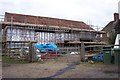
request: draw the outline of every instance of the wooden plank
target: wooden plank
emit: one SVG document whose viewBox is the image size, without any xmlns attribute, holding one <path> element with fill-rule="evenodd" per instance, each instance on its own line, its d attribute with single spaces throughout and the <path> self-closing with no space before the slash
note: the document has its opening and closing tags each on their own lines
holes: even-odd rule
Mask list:
<svg viewBox="0 0 120 80">
<path fill-rule="evenodd" d="M 71 29 L 75 31 L 79 31 L 92 32 L 99 34 L 105 34 L 107 32 L 103 31 L 98 31 L 85 29 L 76 28 L 62 27 L 61 28 L 62 29 L 66 29 L 64 28 L 71 30 Z M 21 26 L 25 27 L 29 26 L 38 27 L 44 27 L 42 28 L 49 26 L 47 25 L 43 25 L 33 24 L 27 23 L 26 25 L 26 23 L 12 22 L 12 25 Z M 11 22 L 0 22 L 0 24 L 9 25 L 11 25 Z M 51 28 L 60 28 L 58 26 L 51 26 Z"/>
</svg>

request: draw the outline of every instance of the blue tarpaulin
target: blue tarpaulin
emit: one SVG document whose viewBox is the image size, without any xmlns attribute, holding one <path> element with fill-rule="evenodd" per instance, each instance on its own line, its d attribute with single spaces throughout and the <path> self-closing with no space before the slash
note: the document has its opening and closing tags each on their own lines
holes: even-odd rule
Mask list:
<svg viewBox="0 0 120 80">
<path fill-rule="evenodd" d="M 56 52 L 57 51 L 58 53 L 59 50 L 56 44 L 52 43 L 53 44 L 38 44 L 38 43 L 34 45 L 35 47 L 36 48 L 40 50 L 42 52 Z"/>
<path fill-rule="evenodd" d="M 103 60 L 103 54 L 99 54 L 94 56 L 93 55 L 93 60 Z"/>
</svg>

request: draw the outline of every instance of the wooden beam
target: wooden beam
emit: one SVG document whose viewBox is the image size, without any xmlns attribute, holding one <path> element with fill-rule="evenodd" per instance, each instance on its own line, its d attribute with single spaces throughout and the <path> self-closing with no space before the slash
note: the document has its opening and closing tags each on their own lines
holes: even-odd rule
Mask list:
<svg viewBox="0 0 120 80">
<path fill-rule="evenodd" d="M 38 25 L 34 24 L 31 24 L 27 23 L 26 25 L 26 23 L 12 22 L 12 25 L 19 26 L 27 27 L 28 26 L 37 27 L 41 27 L 46 28 L 44 27 L 49 28 L 49 27 L 54 28 L 60 28 L 59 26 L 52 26 L 44 25 L 40 25 L 36 24 Z M 98 31 L 86 29 L 76 28 L 65 27 L 61 27 L 61 28 L 62 29 L 66 29 L 71 30 L 71 29 L 75 31 L 79 31 L 92 32 L 99 34 L 105 34 L 107 32 L 103 31 Z M 11 25 L 11 22 L 0 22 L 0 24 L 5 25 Z"/>
</svg>

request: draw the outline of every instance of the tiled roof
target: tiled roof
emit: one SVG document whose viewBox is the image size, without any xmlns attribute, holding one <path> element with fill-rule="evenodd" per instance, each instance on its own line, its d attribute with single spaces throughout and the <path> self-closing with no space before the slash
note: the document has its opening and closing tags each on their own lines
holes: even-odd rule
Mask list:
<svg viewBox="0 0 120 80">
<path fill-rule="evenodd" d="M 75 21 L 71 20 L 62 19 L 47 17 L 38 16 L 26 15 L 22 14 L 10 13 L 6 12 L 5 15 L 5 21 L 7 22 L 11 22 L 11 20 L 14 22 L 26 23 L 33 24 L 45 25 L 54 26 L 68 27 L 73 28 L 88 29 L 94 30 L 92 29 L 94 28 L 92 28 L 88 25 L 83 22 L 79 21 Z"/>
</svg>

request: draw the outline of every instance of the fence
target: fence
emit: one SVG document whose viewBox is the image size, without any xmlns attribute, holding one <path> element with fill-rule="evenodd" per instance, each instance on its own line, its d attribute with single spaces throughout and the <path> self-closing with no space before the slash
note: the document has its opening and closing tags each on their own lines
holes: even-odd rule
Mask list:
<svg viewBox="0 0 120 80">
<path fill-rule="evenodd" d="M 76 50 L 77 50 L 76 53 L 73 54 L 69 53 L 71 51 L 67 52 L 65 52 L 68 51 L 67 49 L 72 49 L 70 48 L 66 48 L 66 50 L 66 51 L 62 51 L 64 50 L 56 48 L 55 49 L 47 48 L 41 48 L 39 49 L 35 48 L 34 43 L 32 42 L 30 43 L 29 44 L 29 48 L 22 48 L 24 49 L 20 51 L 22 52 L 18 52 L 22 55 L 20 56 L 22 60 L 23 59 L 30 61 L 28 62 L 43 60 L 54 60 L 60 62 L 72 63 L 75 62 L 73 63 L 78 63 L 79 62 L 80 64 L 80 52 L 77 51 L 79 50 L 76 46 L 76 49 L 74 46 L 73 51 Z"/>
</svg>

